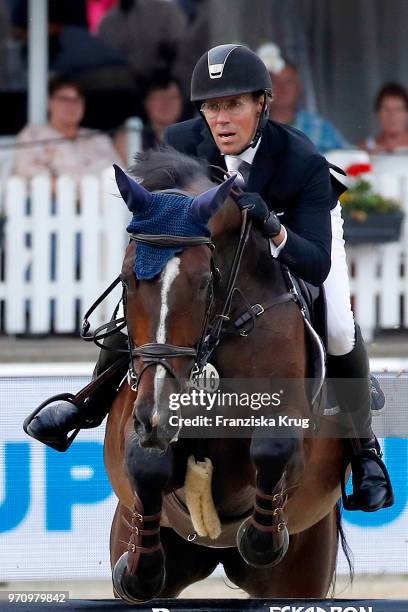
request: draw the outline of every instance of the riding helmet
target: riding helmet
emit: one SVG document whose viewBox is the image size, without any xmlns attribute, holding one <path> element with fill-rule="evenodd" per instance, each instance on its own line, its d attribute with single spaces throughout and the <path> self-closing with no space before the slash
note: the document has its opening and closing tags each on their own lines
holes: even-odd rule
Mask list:
<svg viewBox="0 0 408 612">
<path fill-rule="evenodd" d="M 251 50 L 246 46 L 234 44 L 224 44 L 212 48 L 199 59 L 193 71 L 191 83 L 191 101 L 197 103 L 207 99 L 261 91 L 271 95 L 272 87 L 270 74 L 261 59 Z"/>
</svg>

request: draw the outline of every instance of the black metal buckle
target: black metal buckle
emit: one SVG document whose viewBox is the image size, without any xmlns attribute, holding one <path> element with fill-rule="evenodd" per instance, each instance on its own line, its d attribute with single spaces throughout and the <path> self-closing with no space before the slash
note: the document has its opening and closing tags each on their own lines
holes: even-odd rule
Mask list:
<svg viewBox="0 0 408 612">
<path fill-rule="evenodd" d="M 255 316 L 259 316 L 260 315 L 264 312 L 264 307 L 259 303 L 255 303 L 251 308 L 252 311 Z"/>
</svg>

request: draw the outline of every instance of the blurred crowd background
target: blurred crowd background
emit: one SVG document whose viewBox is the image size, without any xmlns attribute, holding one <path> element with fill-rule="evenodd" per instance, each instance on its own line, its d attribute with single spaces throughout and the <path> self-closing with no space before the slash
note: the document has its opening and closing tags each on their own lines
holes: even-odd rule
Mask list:
<svg viewBox="0 0 408 612">
<path fill-rule="evenodd" d="M 139 116 L 143 122 L 142 145 L 146 149 L 160 143 L 167 125 L 194 116 L 195 110 L 189 101 L 189 83 L 194 64 L 203 52 L 215 44 L 230 42 L 243 43 L 258 51 L 271 73 L 274 90 L 274 101 L 271 111 L 272 118 L 299 128 L 311 138 L 322 152 L 354 146 L 376 153 L 408 150 L 408 54 L 404 52 L 408 5 L 407 0 L 284 0 L 117 0 L 48 0 L 48 59 L 50 83 L 48 103 L 48 121 L 46 125 L 30 125 L 27 118 L 28 48 L 29 13 L 27 0 L 0 0 L 0 161 L 5 157 L 3 147 L 13 155 L 10 172 L 29 178 L 43 168 L 56 175 L 62 172 L 91 173 L 115 161 L 126 166 L 129 160 L 127 119 Z M 11 144 L 5 137 L 14 135 L 18 138 Z M 66 147 L 58 146 L 66 140 Z"/>
</svg>

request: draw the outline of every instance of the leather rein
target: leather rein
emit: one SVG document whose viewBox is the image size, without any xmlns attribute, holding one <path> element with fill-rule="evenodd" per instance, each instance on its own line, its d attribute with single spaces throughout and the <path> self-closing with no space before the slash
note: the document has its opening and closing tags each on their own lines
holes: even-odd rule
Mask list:
<svg viewBox="0 0 408 612">
<path fill-rule="evenodd" d="M 102 349 L 128 353 L 130 364 L 128 374 L 128 382 L 132 390 L 136 392 L 142 376 L 149 367 L 162 365 L 171 377 L 175 379 L 181 389 L 183 385 L 168 360 L 172 358 L 193 358 L 195 363 L 193 375 L 198 376 L 208 362 L 213 352 L 219 344 L 223 333 L 225 324 L 231 322 L 230 315 L 231 302 L 235 292 L 240 293 L 247 307 L 245 312 L 233 322 L 234 332 L 246 337 L 248 330 L 239 329 L 248 322 L 252 321 L 252 330 L 256 318 L 268 309 L 276 305 L 291 301 L 297 301 L 296 291 L 291 290 L 263 305 L 259 304 L 250 305 L 235 285 L 246 244 L 252 227 L 252 221 L 248 219 L 247 211 L 243 209 L 239 241 L 237 246 L 229 273 L 226 292 L 221 311 L 210 320 L 214 305 L 214 285 L 220 274 L 211 255 L 211 278 L 208 291 L 206 313 L 200 338 L 196 348 L 174 345 L 166 343 L 148 343 L 134 347 L 132 338 L 128 334 L 128 349 L 112 349 L 99 342 L 126 327 L 126 303 L 127 291 L 124 285 L 121 299 L 116 308 L 111 321 L 97 328 L 92 334 L 88 334 L 90 327 L 89 318 L 91 314 L 107 296 L 121 281 L 120 276 L 106 289 L 85 314 L 81 335 L 82 339 L 93 342 Z M 210 238 L 205 236 L 191 237 L 176 236 L 163 234 L 151 235 L 132 233 L 129 240 L 151 245 L 166 247 L 189 247 L 207 245 L 213 253 L 215 247 Z M 144 364 L 138 375 L 135 369 L 134 360 L 142 357 Z M 115 319 L 121 301 L 124 305 L 125 317 Z"/>
</svg>

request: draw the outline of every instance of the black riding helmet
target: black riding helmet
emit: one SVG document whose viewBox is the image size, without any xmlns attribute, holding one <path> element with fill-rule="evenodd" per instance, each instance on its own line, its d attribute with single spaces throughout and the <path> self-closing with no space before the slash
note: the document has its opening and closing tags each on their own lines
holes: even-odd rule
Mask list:
<svg viewBox="0 0 408 612">
<path fill-rule="evenodd" d="M 248 147 L 255 147 L 268 120 L 268 114 L 267 97 L 272 95 L 272 84 L 270 75 L 263 61 L 252 51 L 246 46 L 234 44 L 224 44 L 212 48 L 199 59 L 193 71 L 191 83 L 191 101 L 200 109 L 202 102 L 208 99 L 257 92 L 264 92 L 264 104 L 255 135 Z"/>
</svg>

